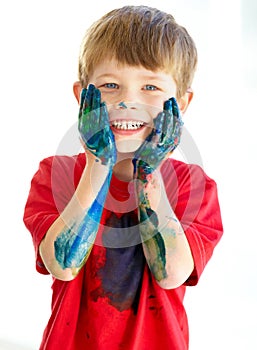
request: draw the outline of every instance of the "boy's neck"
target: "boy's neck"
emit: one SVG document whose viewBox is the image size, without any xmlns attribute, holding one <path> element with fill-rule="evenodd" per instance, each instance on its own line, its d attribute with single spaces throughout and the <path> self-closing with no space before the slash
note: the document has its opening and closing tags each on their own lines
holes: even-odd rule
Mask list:
<svg viewBox="0 0 257 350">
<path fill-rule="evenodd" d="M 133 172 L 132 155 L 130 155 L 126 154 L 126 157 L 119 154 L 118 156 L 118 160 L 116 164 L 113 169 L 113 172 L 114 174 L 119 180 L 128 182 L 132 180 L 133 178 Z"/>
</svg>

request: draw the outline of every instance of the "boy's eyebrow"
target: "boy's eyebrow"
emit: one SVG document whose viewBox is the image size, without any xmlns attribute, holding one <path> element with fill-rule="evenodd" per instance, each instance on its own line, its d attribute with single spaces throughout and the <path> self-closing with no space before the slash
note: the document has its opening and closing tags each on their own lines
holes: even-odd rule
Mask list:
<svg viewBox="0 0 257 350">
<path fill-rule="evenodd" d="M 152 80 L 165 81 L 166 79 L 157 73 L 156 75 L 142 75 L 142 77 L 143 79 Z"/>
<path fill-rule="evenodd" d="M 114 78 L 117 76 L 114 74 L 109 73 L 106 73 L 102 74 L 96 77 L 99 79 L 100 78 Z"/>
</svg>

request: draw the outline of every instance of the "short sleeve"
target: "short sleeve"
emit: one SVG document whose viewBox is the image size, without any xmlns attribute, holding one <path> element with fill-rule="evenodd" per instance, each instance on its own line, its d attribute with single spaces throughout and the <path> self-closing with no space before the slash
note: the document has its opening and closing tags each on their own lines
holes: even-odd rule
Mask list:
<svg viewBox="0 0 257 350">
<path fill-rule="evenodd" d="M 83 169 L 82 164 L 78 170 L 78 165 L 76 162 L 77 157 L 59 156 L 46 158 L 39 163 L 39 168 L 32 179 L 29 193 L 25 207 L 23 219 L 26 227 L 31 234 L 35 250 L 36 258 L 36 268 L 39 273 L 48 274 L 48 272 L 44 265 L 39 253 L 39 246 L 43 238 L 52 224 L 58 217 L 70 200 L 74 192 Z"/>
<path fill-rule="evenodd" d="M 214 180 L 210 179 L 205 173 L 201 167 L 197 165 L 190 165 L 174 160 L 168 160 L 162 168 L 162 172 L 167 194 L 174 211 L 182 226 L 186 235 L 190 247 L 194 262 L 194 269 L 188 280 L 184 283 L 187 285 L 196 285 L 207 263 L 210 259 L 216 246 L 223 234 L 223 229 L 217 190 L 217 186 Z"/>
</svg>

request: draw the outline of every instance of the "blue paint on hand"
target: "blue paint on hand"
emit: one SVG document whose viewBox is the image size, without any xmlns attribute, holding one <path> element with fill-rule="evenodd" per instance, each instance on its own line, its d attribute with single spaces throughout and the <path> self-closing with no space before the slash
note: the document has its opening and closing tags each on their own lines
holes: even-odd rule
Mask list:
<svg viewBox="0 0 257 350">
<path fill-rule="evenodd" d="M 139 224 L 140 233 L 144 247 L 148 257 L 148 263 L 151 270 L 157 281 L 159 281 L 167 277 L 166 264 L 166 250 L 164 241 L 162 235 L 159 231 L 159 224 L 158 215 L 151 209 L 147 194 L 146 186 L 149 180 L 149 176 L 161 163 L 179 144 L 182 131 L 183 122 L 181 116 L 178 105 L 174 97 L 169 100 L 165 101 L 163 110 L 154 120 L 154 127 L 152 131 L 135 153 L 134 157 L 132 161 L 134 168 L 134 178 L 139 181 L 137 187 L 139 202 Z"/>
<path fill-rule="evenodd" d="M 83 141 L 88 150 L 98 158 L 99 158 L 102 164 L 112 167 L 115 165 L 117 158 L 117 153 L 114 136 L 110 127 L 108 112 L 106 104 L 101 102 L 101 93 L 94 85 L 90 84 L 88 89 L 82 89 L 79 113 L 78 128 Z"/>
</svg>

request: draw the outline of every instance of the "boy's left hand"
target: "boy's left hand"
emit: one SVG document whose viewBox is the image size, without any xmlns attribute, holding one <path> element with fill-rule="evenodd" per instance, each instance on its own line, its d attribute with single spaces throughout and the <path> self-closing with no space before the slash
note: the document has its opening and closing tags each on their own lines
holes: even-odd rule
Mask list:
<svg viewBox="0 0 257 350">
<path fill-rule="evenodd" d="M 182 131 L 183 122 L 181 118 L 181 114 L 175 98 L 172 98 L 167 101 L 165 101 L 163 111 L 159 113 L 157 117 L 154 120 L 154 127 L 152 131 L 135 153 L 133 160 L 135 173 L 137 172 L 139 176 L 144 174 L 145 175 L 152 173 L 160 164 L 179 144 Z"/>
</svg>

